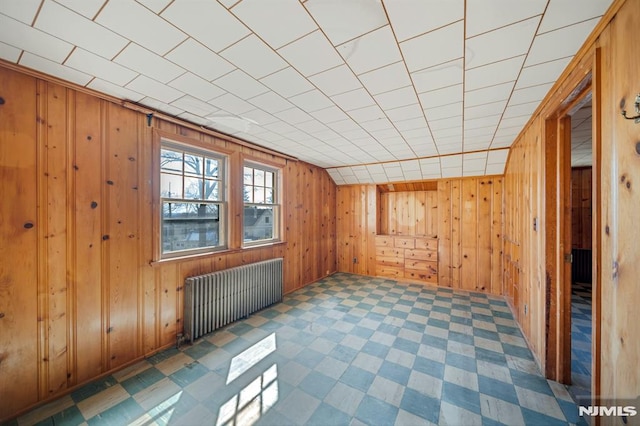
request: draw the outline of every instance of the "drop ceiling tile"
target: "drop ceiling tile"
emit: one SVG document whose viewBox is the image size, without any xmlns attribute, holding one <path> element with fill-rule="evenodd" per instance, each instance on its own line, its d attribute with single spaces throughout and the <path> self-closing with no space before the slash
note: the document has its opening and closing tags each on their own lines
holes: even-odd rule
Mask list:
<svg viewBox="0 0 640 426">
<path fill-rule="evenodd" d="M 466 36 L 470 37 L 496 29 L 543 13 L 547 4 L 547 0 L 529 0 L 519 3 L 516 8 L 510 0 L 466 0 Z"/>
<path fill-rule="evenodd" d="M 65 62 L 65 65 L 90 75 L 98 77 L 117 85 L 123 86 L 136 77 L 138 73 L 85 50 L 80 48 L 76 48 Z"/>
<path fill-rule="evenodd" d="M 375 103 L 372 97 L 368 93 L 365 89 L 362 88 L 347 92 L 337 95 L 331 97 L 334 103 L 344 111 L 348 111 L 372 105 Z"/>
<path fill-rule="evenodd" d="M 189 95 L 186 95 L 170 103 L 175 107 L 196 115 L 203 118 L 208 118 L 209 115 L 216 113 L 219 109 L 213 105 L 209 104 Z"/>
<path fill-rule="evenodd" d="M 503 99 L 502 101 L 494 102 L 486 104 L 483 104 L 472 107 L 465 108 L 464 113 L 465 119 L 473 119 L 491 116 L 501 114 L 503 113 L 506 107 L 507 101 Z"/>
<path fill-rule="evenodd" d="M 156 111 L 163 112 L 173 116 L 177 116 L 185 112 L 185 111 L 179 108 L 170 105 L 149 97 L 145 97 L 139 101 L 141 104 Z"/>
<path fill-rule="evenodd" d="M 250 31 L 235 17 L 216 1 L 175 1 L 166 9 L 162 12 L 161 16 L 204 45 L 215 52 L 219 52 L 234 43 L 248 35 Z"/>
<path fill-rule="evenodd" d="M 430 140 L 411 140 L 407 142 L 411 145 L 412 150 L 415 154 L 415 156 L 420 157 L 428 157 L 438 155 L 438 151 L 434 143 Z M 436 172 L 439 173 L 439 170 Z"/>
<path fill-rule="evenodd" d="M 494 86 L 466 92 L 465 97 L 465 106 L 469 107 L 496 102 L 508 99 L 514 86 L 514 82 L 509 82 Z"/>
<path fill-rule="evenodd" d="M 416 129 L 400 132 L 405 140 L 420 139 L 432 141 L 430 130 L 426 128 L 419 128 L 421 129 Z"/>
<path fill-rule="evenodd" d="M 41 0 L 15 0 L 11 1 L 0 1 L 0 13 L 12 18 L 25 24 L 31 26 L 41 4 Z"/>
<path fill-rule="evenodd" d="M 572 58 L 570 56 L 553 61 L 523 68 L 521 75 L 516 84 L 516 89 L 520 89 L 532 86 L 535 86 L 546 83 L 554 82 L 566 67 Z"/>
<path fill-rule="evenodd" d="M 444 138 L 455 138 L 462 137 L 463 133 L 462 128 L 448 128 L 446 129 L 432 129 L 431 131 L 433 136 L 436 141 L 439 141 Z"/>
<path fill-rule="evenodd" d="M 109 1 L 94 21 L 160 55 L 163 55 L 186 39 L 186 35 L 152 12 L 133 0 Z M 178 2 L 183 4 L 188 2 Z"/>
<path fill-rule="evenodd" d="M 397 108 L 410 105 L 415 105 L 418 101 L 415 91 L 413 86 L 408 86 L 403 88 L 388 92 L 383 93 L 375 96 L 376 101 L 380 107 L 386 110 Z"/>
<path fill-rule="evenodd" d="M 266 92 L 268 92 L 268 88 L 267 88 L 259 82 L 240 70 L 237 69 L 232 72 L 225 75 L 215 80 L 214 84 L 239 97 L 245 100 Z"/>
<path fill-rule="evenodd" d="M 72 45 L 23 23 L 4 15 L 0 14 L 0 27 L 2 30 L 2 42 L 15 48 L 22 49 L 26 51 L 61 64 L 71 51 L 73 47 Z"/>
<path fill-rule="evenodd" d="M 183 93 L 175 89 L 143 75 L 142 74 L 125 86 L 127 88 L 166 103 L 170 103 L 184 95 Z"/>
<path fill-rule="evenodd" d="M 200 125 L 210 127 L 217 131 L 228 134 L 233 135 L 237 130 L 233 128 L 228 127 L 221 125 L 211 126 L 210 120 L 205 119 L 197 115 L 187 112 L 182 112 L 178 117 L 189 122 Z"/>
<path fill-rule="evenodd" d="M 362 83 L 372 95 L 374 95 L 410 85 L 411 81 L 405 67 L 404 62 L 396 62 L 396 63 L 359 75 L 359 78 Z"/>
<path fill-rule="evenodd" d="M 334 127 L 333 125 L 338 123 L 332 123 L 330 126 L 331 128 L 339 133 L 348 140 L 352 140 L 365 139 L 370 137 L 369 133 L 368 133 L 356 124 L 356 128 L 352 128 L 351 130 L 342 131 L 338 128 Z M 350 122 L 355 124 L 352 120 L 344 120 Z M 337 122 L 340 123 L 342 122 Z"/>
<path fill-rule="evenodd" d="M 491 141 L 497 129 L 497 125 L 496 124 L 486 127 L 482 127 L 466 128 L 466 126 L 464 130 L 465 146 L 466 149 L 468 143 L 475 143 L 486 140 Z"/>
<path fill-rule="evenodd" d="M 516 137 L 514 136 L 501 136 L 499 137 L 494 137 L 494 138 L 490 146 L 491 149 L 500 148 L 507 148 L 511 146 L 514 141 Z"/>
<path fill-rule="evenodd" d="M 500 123 L 500 127 L 505 128 L 509 128 L 511 127 L 523 129 L 521 128 L 528 122 L 530 117 L 526 116 L 520 116 L 522 117 L 518 117 L 506 118 L 502 119 Z"/>
<path fill-rule="evenodd" d="M 113 96 L 119 99 L 132 101 L 135 102 L 140 102 L 145 96 L 132 90 L 119 86 L 107 81 L 98 78 L 94 78 L 86 87 L 87 87 L 102 93 Z"/>
<path fill-rule="evenodd" d="M 307 112 L 311 112 L 333 106 L 333 102 L 326 96 L 318 90 L 315 89 L 289 98 L 288 100 L 299 107 L 303 110 Z"/>
<path fill-rule="evenodd" d="M 297 107 L 293 107 L 293 108 L 285 110 L 281 112 L 275 114 L 276 116 L 290 124 L 296 124 L 308 121 L 313 120 L 313 117 L 308 114 L 301 109 Z"/>
<path fill-rule="evenodd" d="M 465 90 L 473 90 L 494 85 L 516 80 L 522 68 L 525 58 L 525 54 L 517 57 L 478 67 L 465 72 Z"/>
<path fill-rule="evenodd" d="M 530 102 L 532 103 L 521 104 L 507 107 L 504 113 L 504 118 L 509 118 L 513 117 L 526 116 L 531 117 L 534 112 L 538 106 L 540 102 Z"/>
<path fill-rule="evenodd" d="M 462 137 L 451 137 L 449 138 L 443 138 L 436 140 L 436 144 L 438 151 L 439 155 L 444 155 L 460 153 L 462 150 Z"/>
<path fill-rule="evenodd" d="M 325 95 L 332 96 L 362 87 L 361 86 L 360 82 L 346 65 L 342 65 L 340 66 L 316 75 L 310 77 L 311 82 L 315 84 Z"/>
<path fill-rule="evenodd" d="M 452 178 L 461 177 L 463 173 L 462 172 L 462 167 L 458 167 L 460 168 L 442 168 L 442 178 Z"/>
<path fill-rule="evenodd" d="M 504 164 L 487 164 L 485 171 L 485 175 L 500 175 L 504 174 Z"/>
<path fill-rule="evenodd" d="M 400 41 L 426 33 L 464 18 L 464 0 L 452 0 L 444 2 L 440 0 L 405 0 L 401 1 L 385 0 L 384 4 L 397 38 Z M 420 19 L 416 19 L 419 15 Z"/>
<path fill-rule="evenodd" d="M 455 60 L 418 71 L 413 72 L 411 76 L 417 91 L 419 93 L 440 89 L 454 85 L 463 83 L 463 59 L 455 59 Z"/>
<path fill-rule="evenodd" d="M 383 116 L 379 116 L 380 111 L 377 107 L 368 107 L 361 110 L 354 110 L 356 111 L 360 111 L 363 119 L 361 120 L 356 120 L 363 129 L 370 132 L 371 131 L 381 130 L 393 128 L 392 123 L 388 119 Z M 368 118 L 370 120 L 365 120 Z"/>
<path fill-rule="evenodd" d="M 452 155 L 448 156 L 445 156 L 440 158 L 440 163 L 442 168 L 458 168 L 462 167 L 462 163 L 463 157 L 462 155 Z"/>
<path fill-rule="evenodd" d="M 156 80 L 162 83 L 167 83 L 186 72 L 184 69 L 146 49 L 134 43 L 130 43 L 113 61 Z"/>
<path fill-rule="evenodd" d="M 256 36 L 252 34 L 247 37 L 234 44 L 220 53 L 220 55 L 254 78 L 259 79 L 287 67 L 287 65 L 278 54 Z"/>
<path fill-rule="evenodd" d="M 260 81 L 265 85 L 280 95 L 287 98 L 306 92 L 314 88 L 312 84 L 292 67 L 288 67 L 263 78 Z"/>
<path fill-rule="evenodd" d="M 285 122 L 280 120 L 277 121 L 264 126 L 266 128 L 278 134 L 283 135 L 284 135 L 290 132 L 295 132 L 296 128 Z"/>
<path fill-rule="evenodd" d="M 273 92 L 270 91 L 249 99 L 249 102 L 260 108 L 273 114 L 294 107 L 290 102 Z"/>
<path fill-rule="evenodd" d="M 404 141 L 396 129 L 392 128 L 386 128 L 382 129 L 368 131 L 374 138 L 382 143 L 386 146 L 394 145 L 394 142 L 400 143 L 401 142 L 404 146 Z"/>
<path fill-rule="evenodd" d="M 380 1 L 376 0 L 348 2 L 341 1 L 309 0 L 303 4 L 313 17 L 323 29 L 333 44 L 336 46 L 382 26 L 388 23 L 384 10 Z"/>
<path fill-rule="evenodd" d="M 20 59 L 19 65 L 38 70 L 45 73 L 76 84 L 83 86 L 90 82 L 93 77 L 89 75 L 68 67 L 33 54 L 25 52 Z"/>
<path fill-rule="evenodd" d="M 0 58 L 10 62 L 16 63 L 18 60 L 22 50 L 6 44 L 0 42 Z"/>
<path fill-rule="evenodd" d="M 208 103 L 217 107 L 218 108 L 223 109 L 231 113 L 238 115 L 242 115 L 246 113 L 255 109 L 255 107 L 249 103 L 230 93 L 226 93 L 220 96 L 219 96 L 212 100 L 209 100 Z M 265 122 L 260 124 L 266 124 Z"/>
<path fill-rule="evenodd" d="M 276 49 L 305 35 L 317 29 L 316 25 L 300 2 L 296 0 L 287 0 L 272 2 L 266 2 L 262 0 L 243 0 L 232 8 L 232 13 L 236 16 L 271 46 Z"/>
<path fill-rule="evenodd" d="M 166 8 L 173 0 L 135 0 L 140 3 L 157 14 Z M 77 2 L 81 2 L 85 0 L 71 0 Z M 104 0 L 92 0 L 97 1 L 104 2 Z"/>
<path fill-rule="evenodd" d="M 91 20 L 92 20 L 100 9 L 104 4 L 106 0 L 54 0 L 58 3 L 64 6 L 73 11 L 82 15 Z"/>
<path fill-rule="evenodd" d="M 425 109 L 424 111 L 427 121 L 444 119 L 457 116 L 461 116 L 463 112 L 463 103 L 461 102 L 452 104 L 438 107 L 430 109 Z"/>
<path fill-rule="evenodd" d="M 422 119 L 424 122 L 424 114 L 419 104 L 415 103 L 415 104 L 408 105 L 397 108 L 389 109 L 385 111 L 388 118 L 395 122 L 403 121 L 413 119 Z"/>
<path fill-rule="evenodd" d="M 404 58 L 407 64 L 408 70 L 412 72 L 454 60 L 463 57 L 463 47 L 464 29 L 463 24 L 461 21 L 415 38 L 405 41 L 400 44 Z M 424 53 L 429 51 L 429 55 Z"/>
<path fill-rule="evenodd" d="M 302 131 L 307 133 L 312 134 L 329 129 L 326 125 L 317 120 L 313 120 L 307 121 L 300 123 L 296 124 L 296 127 Z"/>
<path fill-rule="evenodd" d="M 473 119 L 464 119 L 464 125 L 465 131 L 468 130 L 487 127 L 492 127 L 495 129 L 500 121 L 502 116 L 500 115 L 491 116 Z"/>
<path fill-rule="evenodd" d="M 110 59 L 126 46 L 129 41 L 124 38 L 102 26 L 70 10 L 65 7 L 51 1 L 47 1 L 43 4 L 35 24 L 36 28 L 78 46 L 91 51 L 96 54 Z"/>
<path fill-rule="evenodd" d="M 365 122 L 382 119 L 386 119 L 385 115 L 381 109 L 376 105 L 371 106 L 350 111 L 348 113 L 355 121 L 360 123 L 361 125 Z"/>
<path fill-rule="evenodd" d="M 328 41 L 321 31 L 316 31 L 298 40 L 279 49 L 278 52 L 283 58 L 304 75 L 309 76 L 322 72 L 339 65 L 343 64 L 342 59 Z"/>
<path fill-rule="evenodd" d="M 165 57 L 174 63 L 180 65 L 185 68 L 198 75 L 206 80 L 211 81 L 228 73 L 236 68 L 227 61 L 192 38 L 189 38 L 183 43 L 168 53 Z"/>
<path fill-rule="evenodd" d="M 340 139 L 341 138 L 339 134 L 330 129 L 327 129 L 322 131 L 313 133 L 313 136 L 319 140 L 326 142 L 328 141 Z"/>
<path fill-rule="evenodd" d="M 599 17 L 604 14 L 609 6 L 613 2 L 610 0 L 585 0 L 580 2 L 580 6 L 576 7 L 570 2 L 556 1 L 550 1 L 539 29 L 540 34 L 575 23 L 588 20 L 594 18 Z"/>
<path fill-rule="evenodd" d="M 427 129 L 427 124 L 423 114 L 422 110 L 419 110 L 419 116 L 414 118 L 408 119 L 397 120 L 389 115 L 389 111 L 387 111 L 387 114 L 392 121 L 393 119 L 393 124 L 398 130 L 402 132 L 417 129 Z M 417 105 L 413 107 L 420 108 Z M 399 118 L 403 118 L 402 116 Z"/>
<path fill-rule="evenodd" d="M 540 85 L 533 86 L 521 89 L 514 90 L 509 102 L 510 105 L 517 105 L 537 101 L 541 101 L 546 95 L 552 87 L 554 83 L 548 83 Z"/>
<path fill-rule="evenodd" d="M 335 106 L 331 106 L 331 107 L 311 112 L 312 117 L 313 116 L 321 122 L 325 123 L 329 123 L 337 121 L 344 120 L 350 118 L 342 110 Z"/>
<path fill-rule="evenodd" d="M 259 125 L 263 125 L 268 124 L 277 120 L 275 117 L 258 108 L 257 108 L 250 111 L 243 113 L 243 117 L 250 119 L 257 123 Z"/>
<path fill-rule="evenodd" d="M 428 92 L 422 93 L 419 96 L 421 104 L 424 109 L 429 109 L 447 105 L 460 102 L 463 100 L 463 84 L 452 86 Z"/>
<path fill-rule="evenodd" d="M 463 152 L 472 152 L 482 150 L 487 150 L 491 144 L 492 136 L 484 136 L 478 137 L 473 139 L 473 142 L 465 141 Z"/>
<path fill-rule="evenodd" d="M 461 128 L 463 121 L 462 116 L 455 116 L 457 117 L 452 117 L 440 120 L 430 120 L 429 125 L 430 129 L 437 130 L 447 129 L 452 128 Z"/>
<path fill-rule="evenodd" d="M 348 118 L 348 119 L 337 121 L 339 122 L 334 122 L 329 125 L 330 128 L 339 133 L 349 140 L 351 137 L 349 136 L 350 132 L 359 132 L 360 137 L 366 136 L 360 126 L 358 125 L 352 120 Z"/>
<path fill-rule="evenodd" d="M 487 164 L 504 164 L 506 161 L 508 157 L 509 151 L 508 149 L 502 149 L 498 150 L 493 150 L 488 152 L 487 159 Z"/>
<path fill-rule="evenodd" d="M 467 69 L 475 68 L 487 64 L 522 55 L 527 53 L 535 34 L 540 17 L 536 17 L 467 39 L 466 44 L 466 56 L 465 65 Z"/>
<path fill-rule="evenodd" d="M 366 34 L 358 38 L 338 46 L 337 50 L 354 72 L 357 75 L 400 61 L 402 57 L 390 27 L 388 25 Z"/>
<path fill-rule="evenodd" d="M 183 92 L 193 96 L 203 101 L 208 101 L 218 97 L 226 93 L 225 91 L 209 82 L 189 72 L 186 72 L 174 80 L 169 83 L 169 86 L 173 87 Z"/>
<path fill-rule="evenodd" d="M 576 24 L 536 36 L 526 60 L 525 65 L 529 66 L 562 58 L 575 55 L 595 26 L 599 20 L 599 17 L 591 20 Z"/>
</svg>

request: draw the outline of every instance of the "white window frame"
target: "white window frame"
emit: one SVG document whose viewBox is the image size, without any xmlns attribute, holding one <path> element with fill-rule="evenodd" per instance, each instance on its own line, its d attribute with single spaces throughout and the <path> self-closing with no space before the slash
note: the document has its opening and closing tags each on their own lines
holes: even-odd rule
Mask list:
<svg viewBox="0 0 640 426">
<path fill-rule="evenodd" d="M 283 169 L 255 161 L 246 160 L 243 162 L 242 201 L 242 224 L 241 228 L 242 236 L 242 247 L 248 247 L 269 244 L 281 241 L 281 224 L 282 206 L 281 199 L 282 195 L 281 186 L 281 176 L 282 170 Z M 247 202 L 245 198 L 245 168 L 249 167 L 255 170 L 272 173 L 273 175 L 273 181 L 272 186 L 273 194 L 271 203 L 263 202 Z M 264 206 L 271 207 L 273 212 L 273 221 L 265 222 L 270 224 L 273 231 L 271 238 L 265 238 L 253 240 L 245 240 L 245 212 L 247 206 L 253 206 L 257 207 Z M 266 183 L 263 185 L 256 185 L 254 180 L 250 186 L 253 188 L 263 188 L 267 189 Z"/>
<path fill-rule="evenodd" d="M 159 250 L 160 258 L 164 259 L 194 255 L 224 250 L 228 249 L 228 226 L 227 222 L 228 212 L 227 194 L 228 176 L 228 156 L 222 153 L 173 141 L 169 139 L 161 138 L 160 148 L 158 154 L 159 167 L 157 176 L 160 181 L 158 193 L 159 201 Z M 174 249 L 165 251 L 165 224 L 164 209 L 166 204 L 197 204 L 201 207 L 205 205 L 218 205 L 218 245 L 191 248 L 190 247 Z M 201 178 L 203 182 L 210 181 L 218 183 L 218 199 L 209 199 L 201 193 L 199 198 L 188 198 L 184 191 L 185 182 L 186 178 Z M 202 166 L 202 175 L 187 172 L 184 168 L 184 155 L 190 155 L 203 158 L 203 160 L 212 159 L 218 162 L 217 178 L 207 175 L 204 164 Z M 182 170 L 163 170 L 162 157 L 164 149 L 183 153 Z M 163 194 L 162 185 L 163 176 L 179 176 L 182 182 L 181 197 L 173 197 Z M 204 192 L 204 186 L 201 191 Z"/>
</svg>

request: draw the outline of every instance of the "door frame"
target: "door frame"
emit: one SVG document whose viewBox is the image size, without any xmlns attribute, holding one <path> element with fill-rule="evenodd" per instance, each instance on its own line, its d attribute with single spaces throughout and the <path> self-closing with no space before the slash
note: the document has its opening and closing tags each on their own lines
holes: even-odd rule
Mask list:
<svg viewBox="0 0 640 426">
<path fill-rule="evenodd" d="M 593 54 L 583 62 L 581 72 L 572 73 L 560 89 L 544 115 L 544 135 L 543 146 L 544 170 L 545 268 L 546 272 L 545 353 L 545 374 L 547 378 L 566 384 L 571 384 L 571 263 L 565 261 L 565 255 L 571 254 L 571 140 L 571 115 L 580 108 L 590 92 L 592 100 L 592 197 L 593 201 L 592 216 L 592 375 L 591 392 L 594 397 L 598 395 L 600 390 L 600 269 L 599 255 L 601 248 L 601 214 L 600 210 L 601 190 L 600 162 L 601 158 L 601 111 L 600 107 L 601 89 L 600 49 L 598 47 Z"/>
</svg>

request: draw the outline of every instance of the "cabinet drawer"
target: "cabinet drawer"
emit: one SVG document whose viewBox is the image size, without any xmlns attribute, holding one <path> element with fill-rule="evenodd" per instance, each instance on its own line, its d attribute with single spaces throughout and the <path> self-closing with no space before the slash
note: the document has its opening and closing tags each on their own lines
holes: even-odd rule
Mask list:
<svg viewBox="0 0 640 426">
<path fill-rule="evenodd" d="M 415 238 L 411 237 L 395 237 L 394 240 L 394 247 L 401 248 L 414 248 L 415 246 Z"/>
<path fill-rule="evenodd" d="M 407 269 L 418 270 L 427 272 L 433 274 L 437 275 L 438 268 L 437 266 L 437 262 L 424 261 L 420 260 L 415 260 L 405 259 L 404 267 Z"/>
<path fill-rule="evenodd" d="M 405 258 L 408 259 L 420 260 L 437 261 L 437 252 L 433 250 L 406 249 L 405 252 Z"/>
<path fill-rule="evenodd" d="M 393 247 L 393 238 L 392 236 L 384 235 L 377 235 L 379 236 L 375 236 L 375 246 L 378 247 Z"/>
<path fill-rule="evenodd" d="M 377 256 L 376 259 L 376 266 L 391 266 L 400 268 L 404 268 L 405 263 L 405 259 L 400 257 L 389 257 Z"/>
<path fill-rule="evenodd" d="M 416 238 L 415 241 L 415 248 L 418 249 L 429 249 L 427 250 L 437 251 L 438 247 L 438 241 L 437 239 L 429 238 Z"/>
<path fill-rule="evenodd" d="M 404 277 L 404 267 L 395 267 L 391 266 L 377 265 L 376 268 L 376 275 L 385 277 L 394 278 L 400 278 Z"/>
<path fill-rule="evenodd" d="M 402 249 L 391 247 L 376 247 L 376 258 L 385 257 L 391 257 L 404 259 L 404 249 Z"/>
<path fill-rule="evenodd" d="M 437 283 L 438 279 L 437 273 L 431 273 L 427 271 L 421 270 L 405 269 L 404 278 L 422 281 L 430 283 Z"/>
</svg>

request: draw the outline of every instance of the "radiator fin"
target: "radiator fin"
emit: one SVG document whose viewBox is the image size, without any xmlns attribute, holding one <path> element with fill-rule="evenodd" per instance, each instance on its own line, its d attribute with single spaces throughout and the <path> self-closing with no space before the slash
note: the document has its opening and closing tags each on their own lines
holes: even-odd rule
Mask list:
<svg viewBox="0 0 640 426">
<path fill-rule="evenodd" d="M 185 281 L 184 331 L 186 340 L 191 343 L 196 339 L 217 329 L 277 302 L 282 301 L 283 285 L 283 258 L 276 258 L 198 276 L 188 277 Z"/>
</svg>

